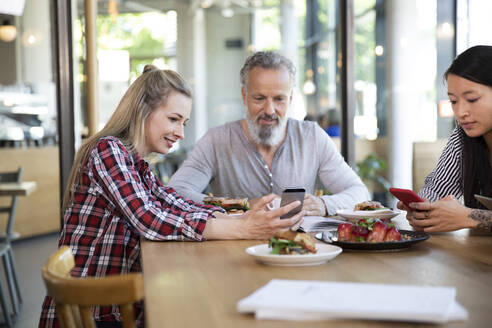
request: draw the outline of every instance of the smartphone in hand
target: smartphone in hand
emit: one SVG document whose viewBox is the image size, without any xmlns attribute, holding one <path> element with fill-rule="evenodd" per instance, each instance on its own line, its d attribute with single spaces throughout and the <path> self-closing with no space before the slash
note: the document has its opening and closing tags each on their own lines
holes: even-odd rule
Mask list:
<svg viewBox="0 0 492 328">
<path fill-rule="evenodd" d="M 416 194 L 416 193 L 411 190 L 407 189 L 395 188 L 389 188 L 390 193 L 394 195 L 395 197 L 401 201 L 407 206 L 409 206 L 409 203 L 416 202 L 421 202 L 425 201 Z"/>
<path fill-rule="evenodd" d="M 289 218 L 295 215 L 301 211 L 305 194 L 305 189 L 303 188 L 288 188 L 283 191 L 281 198 L 280 207 L 282 207 L 297 200 L 300 201 L 301 204 L 287 213 L 281 216 L 280 218 L 283 219 Z"/>
<path fill-rule="evenodd" d="M 478 201 L 486 207 L 487 209 L 492 210 L 492 198 L 488 197 L 487 197 L 480 195 L 475 194 L 474 196 L 477 201 Z"/>
</svg>

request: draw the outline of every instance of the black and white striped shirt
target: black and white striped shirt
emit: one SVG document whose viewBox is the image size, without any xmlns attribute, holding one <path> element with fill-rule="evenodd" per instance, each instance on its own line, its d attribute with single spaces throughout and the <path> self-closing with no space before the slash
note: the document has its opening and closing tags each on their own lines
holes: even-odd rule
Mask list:
<svg viewBox="0 0 492 328">
<path fill-rule="evenodd" d="M 463 147 L 461 135 L 462 132 L 456 127 L 450 137 L 438 161 L 437 165 L 434 169 L 425 179 L 425 184 L 419 192 L 419 196 L 433 202 L 449 195 L 454 195 L 458 200 L 463 194 L 463 180 L 462 161 L 463 155 L 462 151 Z"/>
</svg>

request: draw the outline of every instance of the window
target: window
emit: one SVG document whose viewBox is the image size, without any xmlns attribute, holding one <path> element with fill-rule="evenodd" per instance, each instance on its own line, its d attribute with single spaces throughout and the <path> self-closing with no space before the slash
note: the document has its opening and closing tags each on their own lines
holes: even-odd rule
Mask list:
<svg viewBox="0 0 492 328">
<path fill-rule="evenodd" d="M 177 13 L 173 9 L 166 12 L 135 12 L 123 13 L 115 15 L 105 14 L 98 15 L 97 19 L 99 86 L 99 95 L 98 110 L 99 127 L 102 128 L 114 111 L 122 96 L 128 87 L 142 72 L 145 64 L 152 64 L 161 69 L 167 68 L 177 70 L 176 50 L 177 32 Z M 85 42 L 83 33 L 84 29 L 84 20 L 82 16 L 76 22 L 74 29 L 74 36 L 76 43 L 76 55 L 78 59 L 78 81 L 80 82 L 81 108 L 84 108 L 85 95 L 83 91 L 85 87 L 85 55 L 84 48 Z M 85 126 L 87 121 L 87 114 L 82 110 L 79 126 Z"/>
</svg>

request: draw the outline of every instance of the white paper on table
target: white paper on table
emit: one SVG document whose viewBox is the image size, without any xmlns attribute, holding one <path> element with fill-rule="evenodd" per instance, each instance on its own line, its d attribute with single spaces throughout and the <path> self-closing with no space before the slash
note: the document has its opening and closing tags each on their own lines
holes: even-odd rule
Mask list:
<svg viewBox="0 0 492 328">
<path fill-rule="evenodd" d="M 335 228 L 341 223 L 347 223 L 338 216 L 332 217 L 310 216 L 303 216 L 303 222 L 300 227 L 306 232 L 321 231 L 331 228 Z"/>
<path fill-rule="evenodd" d="M 375 284 L 334 282 L 282 280 L 272 280 L 266 285 L 238 302 L 237 307 L 240 313 L 254 312 L 257 319 L 310 320 L 325 320 L 333 318 L 344 318 L 422 322 L 441 323 L 449 321 L 459 321 L 466 320 L 468 316 L 467 311 L 455 301 L 456 291 L 455 287 L 441 287 Z"/>
</svg>

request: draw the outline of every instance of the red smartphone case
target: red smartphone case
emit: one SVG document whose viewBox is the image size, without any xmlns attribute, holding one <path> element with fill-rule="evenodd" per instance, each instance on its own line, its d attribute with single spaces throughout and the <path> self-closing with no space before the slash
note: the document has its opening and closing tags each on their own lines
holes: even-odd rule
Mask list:
<svg viewBox="0 0 492 328">
<path fill-rule="evenodd" d="M 411 190 L 407 189 L 395 188 L 390 188 L 389 190 L 391 194 L 392 194 L 398 199 L 408 206 L 409 203 L 416 202 L 421 202 L 425 201 L 416 194 L 416 193 Z"/>
</svg>

